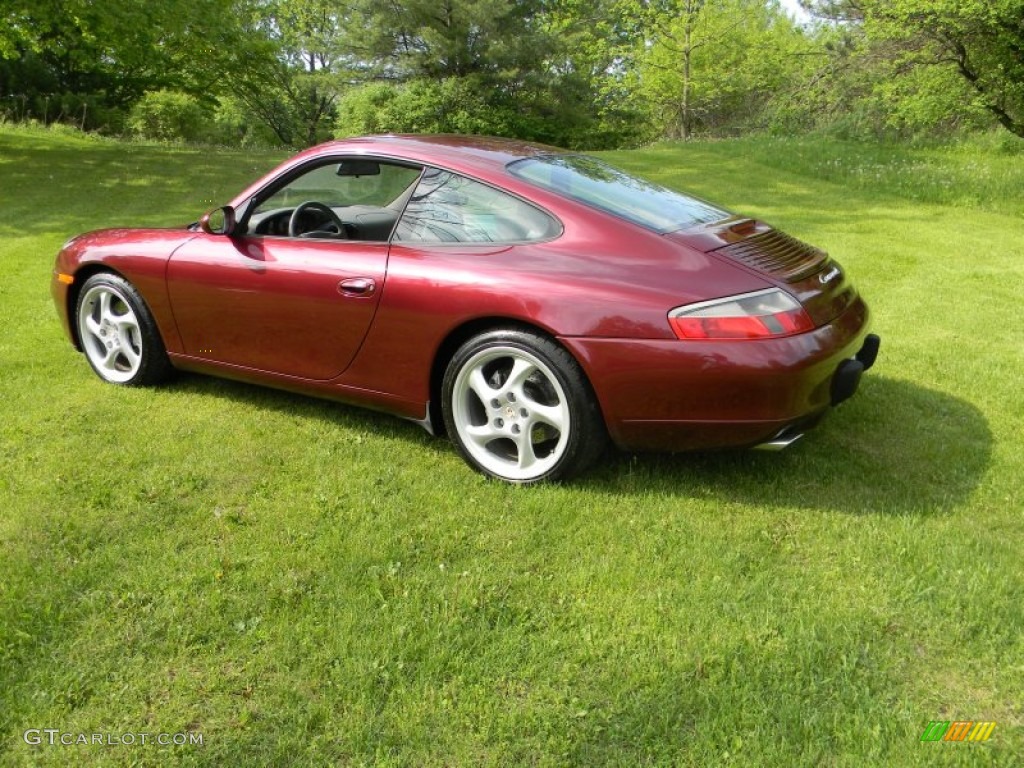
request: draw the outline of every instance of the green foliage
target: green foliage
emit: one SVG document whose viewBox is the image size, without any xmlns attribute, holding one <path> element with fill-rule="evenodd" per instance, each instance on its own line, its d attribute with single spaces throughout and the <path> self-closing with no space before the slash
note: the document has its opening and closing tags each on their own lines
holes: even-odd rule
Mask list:
<svg viewBox="0 0 1024 768">
<path fill-rule="evenodd" d="M 634 83 L 629 73 L 635 67 L 633 42 L 638 32 L 637 17 L 631 3 L 620 0 L 554 0 L 546 4 L 542 21 L 551 45 L 546 57 L 546 65 L 554 78 L 548 94 L 554 105 L 552 121 L 557 120 L 564 138 L 558 142 L 567 146 L 596 149 L 639 145 L 659 138 L 660 134 L 652 119 L 650 106 L 633 93 Z"/>
<path fill-rule="evenodd" d="M 339 137 L 388 132 L 403 133 L 459 133 L 516 137 L 564 146 L 578 146 L 588 141 L 599 142 L 585 127 L 573 134 L 574 123 L 566 104 L 554 103 L 547 93 L 535 94 L 531 100 L 512 101 L 504 92 L 494 89 L 482 76 L 445 77 L 439 80 L 419 78 L 401 84 L 373 83 L 349 90 L 339 101 L 335 136 Z"/>
<path fill-rule="evenodd" d="M 143 138 L 167 141 L 196 141 L 210 134 L 210 116 L 197 99 L 185 93 L 168 90 L 146 93 L 133 107 L 128 119 L 128 126 L 135 135 Z"/>
<path fill-rule="evenodd" d="M 758 0 L 667 0 L 657 3 L 629 2 L 642 27 L 632 40 L 635 65 L 631 73 L 632 98 L 646 105 L 660 135 L 686 139 L 697 133 L 725 133 L 755 125 L 773 96 L 783 93 L 799 70 L 799 56 L 810 46 L 803 32 L 775 5 Z"/>
<path fill-rule="evenodd" d="M 1017 135 L 1024 135 L 1024 61 L 1019 53 L 1024 49 L 1024 1 L 1000 0 L 993 2 L 950 0 L 825 0 L 811 3 L 817 13 L 838 22 L 819 31 L 829 38 L 827 48 L 831 54 L 824 78 L 815 79 L 812 90 L 840 126 L 853 126 L 853 133 L 878 135 L 894 131 L 900 136 L 942 133 L 999 124 Z M 841 116 L 839 108 L 846 108 L 848 114 Z"/>
<path fill-rule="evenodd" d="M 349 17 L 334 4 L 323 0 L 254 0 L 238 18 L 248 24 L 239 35 L 237 45 L 222 57 L 226 85 L 248 118 L 258 120 L 276 137 L 278 142 L 287 146 L 308 146 L 323 140 L 329 136 L 340 79 L 346 68 L 351 26 Z"/>
<path fill-rule="evenodd" d="M 407 78 L 438 78 L 480 76 L 513 92 L 532 78 L 543 76 L 542 64 L 553 43 L 540 22 L 542 3 L 538 0 L 449 0 L 439 3 L 435 0 L 398 0 L 383 4 L 375 0 L 360 0 L 355 16 L 362 39 L 358 51 L 370 53 L 366 57 L 380 72 Z"/>
<path fill-rule="evenodd" d="M 19 120 L 58 121 L 108 133 L 142 130 L 147 135 L 195 135 L 203 140 L 272 142 L 298 148 L 370 124 L 438 126 L 450 131 L 479 130 L 579 147 L 637 146 L 663 137 L 724 136 L 767 130 L 779 134 L 828 128 L 837 135 L 872 137 L 944 135 L 999 124 L 1020 136 L 1024 131 L 1024 0 L 808 0 L 804 3 L 829 21 L 806 27 L 796 26 L 775 0 L 443 0 L 354 0 L 344 5 L 328 0 L 7 0 L 0 12 L 0 115 Z M 161 92 L 186 94 L 210 117 L 230 100 L 235 123 L 215 120 L 197 133 L 191 127 L 145 126 L 156 105 L 140 105 L 129 126 L 125 121 L 140 100 Z M 367 113 L 366 99 L 398 105 L 378 118 Z M 386 84 L 371 97 L 360 90 L 373 82 Z"/>
<path fill-rule="evenodd" d="M 126 112 L 145 92 L 171 88 L 199 94 L 211 73 L 212 52 L 225 46 L 223 19 L 230 19 L 231 0 L 164 0 L 158 4 L 134 0 L 108 0 L 102 3 L 86 0 L 9 0 L 0 19 L 0 93 L 32 101 L 59 93 L 69 93 L 97 100 L 105 109 Z M 104 127 L 103 115 L 97 112 L 83 121 L 86 127 Z M 47 120 L 52 116 L 33 112 L 32 117 Z"/>
<path fill-rule="evenodd" d="M 569 145 L 618 143 L 623 127 L 594 113 L 594 91 L 578 72 L 564 66 L 570 42 L 559 38 L 559 23 L 555 21 L 556 7 L 546 8 L 532 0 L 452 1 L 440 7 L 431 0 L 404 0 L 389 4 L 364 2 L 358 15 L 366 35 L 362 46 L 370 73 L 387 81 L 346 92 L 339 105 L 338 131 L 342 134 L 378 129 L 383 130 L 444 132 L 471 132 L 514 136 Z"/>
<path fill-rule="evenodd" d="M 921 131 L 933 132 L 937 129 L 944 132 L 961 128 L 976 129 L 985 127 L 991 121 L 981 97 L 953 68 L 930 66 L 911 66 L 904 72 L 880 79 L 871 93 L 884 113 L 887 126 L 895 128 L 903 135 L 912 135 Z"/>
<path fill-rule="evenodd" d="M 213 114 L 213 121 L 207 140 L 213 143 L 225 146 L 258 147 L 272 147 L 279 144 L 279 139 L 263 122 L 253 115 L 240 101 L 229 94 L 220 97 Z"/>
<path fill-rule="evenodd" d="M 239 63 L 243 67 L 230 78 L 231 95 L 245 112 L 247 119 L 260 121 L 275 137 L 278 144 L 293 147 L 310 146 L 326 139 L 330 134 L 330 119 L 334 113 L 336 96 L 329 85 L 330 75 L 324 72 L 308 72 L 291 68 L 271 56 L 267 56 L 260 62 Z"/>
<path fill-rule="evenodd" d="M 374 133 L 470 133 L 500 135 L 510 135 L 509 126 L 501 120 L 504 116 L 490 108 L 479 88 L 475 88 L 472 79 L 451 77 L 439 80 L 416 79 L 400 85 L 374 83 L 352 90 L 343 97 L 338 108 L 339 116 L 336 135 L 340 137 Z"/>
<path fill-rule="evenodd" d="M 102 94 L 58 93 L 36 93 L 31 96 L 23 94 L 0 99 L 0 116 L 12 121 L 37 121 L 45 123 L 61 123 L 83 130 L 100 130 L 106 133 L 119 133 L 124 126 L 125 114 L 123 110 L 110 106 L 108 101 Z"/>
<path fill-rule="evenodd" d="M 910 50 L 900 58 L 917 67 L 940 68 L 961 78 L 961 91 L 969 89 L 975 97 L 966 101 L 972 109 L 983 108 L 1008 130 L 1024 138 L 1024 2 L 1017 0 L 870 0 L 863 5 L 867 32 L 884 39 L 897 41 Z M 933 88 L 943 77 L 930 77 L 926 85 L 935 104 L 941 100 L 941 91 Z"/>
</svg>

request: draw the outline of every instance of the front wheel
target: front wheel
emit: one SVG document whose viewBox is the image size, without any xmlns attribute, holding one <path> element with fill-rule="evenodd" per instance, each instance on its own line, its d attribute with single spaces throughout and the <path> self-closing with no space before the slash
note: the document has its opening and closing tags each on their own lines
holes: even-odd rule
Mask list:
<svg viewBox="0 0 1024 768">
<path fill-rule="evenodd" d="M 483 334 L 466 342 L 456 353 L 447 367 L 442 386 L 443 413 L 447 431 L 466 461 L 481 472 L 508 482 L 524 484 L 564 478 L 583 470 L 600 455 L 606 444 L 605 428 L 595 398 L 578 364 L 566 351 L 551 340 L 526 331 L 499 330 Z"/>
<path fill-rule="evenodd" d="M 169 375 L 171 368 L 165 349 L 153 319 L 145 303 L 134 287 L 126 280 L 114 274 L 100 273 L 88 278 L 81 289 L 76 312 L 78 337 L 87 360 L 96 373 L 107 382 L 124 385 L 145 385 L 158 383 Z"/>
</svg>

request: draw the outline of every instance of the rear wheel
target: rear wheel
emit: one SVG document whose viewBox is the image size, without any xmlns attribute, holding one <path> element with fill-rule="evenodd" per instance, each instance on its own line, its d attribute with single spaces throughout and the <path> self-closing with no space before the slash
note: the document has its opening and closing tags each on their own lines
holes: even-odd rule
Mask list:
<svg viewBox="0 0 1024 768">
<path fill-rule="evenodd" d="M 446 429 L 464 458 L 477 470 L 505 481 L 522 484 L 563 478 L 582 471 L 600 455 L 606 444 L 605 428 L 596 402 L 579 364 L 562 348 L 546 337 L 520 330 L 497 330 L 475 337 L 460 347 L 448 365 L 441 390 Z"/>
<path fill-rule="evenodd" d="M 134 287 L 126 280 L 117 275 L 103 273 L 87 278 L 81 290 L 76 310 L 77 329 L 82 348 L 89 363 L 96 373 L 107 382 L 123 385 L 145 385 L 154 384 L 166 379 L 171 370 L 166 351 L 150 312 Z"/>
</svg>

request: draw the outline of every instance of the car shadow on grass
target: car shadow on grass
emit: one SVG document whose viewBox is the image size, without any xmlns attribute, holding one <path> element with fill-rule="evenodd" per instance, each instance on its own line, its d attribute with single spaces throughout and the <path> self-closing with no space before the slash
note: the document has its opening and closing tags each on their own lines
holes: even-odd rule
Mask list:
<svg viewBox="0 0 1024 768">
<path fill-rule="evenodd" d="M 447 440 L 435 438 L 415 422 L 390 414 L 343 402 L 229 379 L 188 372 L 176 371 L 171 381 L 159 389 L 184 395 L 197 395 L 221 398 L 248 406 L 254 406 L 295 418 L 334 424 L 341 428 L 376 436 L 396 439 L 444 453 L 451 447 Z"/>
<path fill-rule="evenodd" d="M 783 452 L 729 451 L 683 454 L 618 454 L 586 480 L 589 486 L 614 493 L 643 493 L 706 499 L 763 506 L 803 507 L 851 513 L 929 514 L 945 512 L 964 502 L 979 485 L 991 462 L 993 437 L 983 413 L 971 403 L 945 393 L 902 380 L 873 375 L 866 377 L 857 396 L 836 408 L 818 427 Z"/>
<path fill-rule="evenodd" d="M 744 450 L 673 454 L 631 454 L 611 450 L 594 470 L 566 484 L 576 489 L 610 495 L 665 496 L 761 506 L 802 507 L 851 513 L 923 514 L 947 512 L 969 498 L 990 466 L 993 438 L 983 413 L 964 399 L 902 380 L 873 375 L 866 377 L 857 396 L 834 410 L 817 428 L 780 454 Z M 382 437 L 407 442 L 416 449 L 452 455 L 456 452 L 448 440 L 432 437 L 412 422 L 356 407 L 222 379 L 182 373 L 170 387 L 175 391 L 221 397 Z"/>
</svg>

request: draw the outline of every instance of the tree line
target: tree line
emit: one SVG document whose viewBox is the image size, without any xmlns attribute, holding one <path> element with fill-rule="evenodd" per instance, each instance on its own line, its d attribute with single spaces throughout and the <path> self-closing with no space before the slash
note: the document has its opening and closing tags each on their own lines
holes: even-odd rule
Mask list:
<svg viewBox="0 0 1024 768">
<path fill-rule="evenodd" d="M 997 126 L 1024 137 L 1024 0 L 800 0 L 814 21 L 799 25 L 773 0 L 186 0 L 7 0 L 0 14 L 0 114 L 7 119 L 71 123 L 83 129 L 161 139 L 305 146 L 333 136 L 380 132 L 465 132 L 513 136 L 573 147 L 603 148 L 635 145 L 658 139 L 827 129 L 851 136 L 939 133 Z"/>
</svg>

